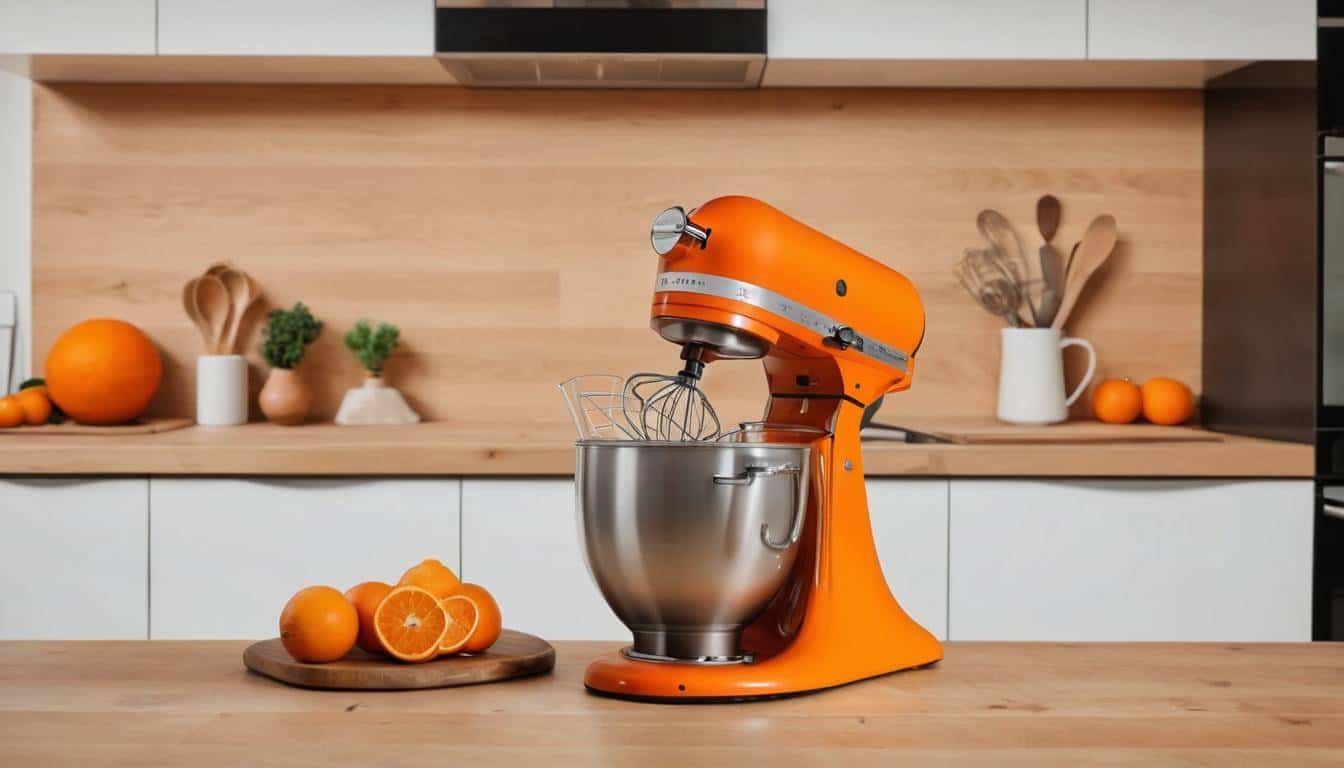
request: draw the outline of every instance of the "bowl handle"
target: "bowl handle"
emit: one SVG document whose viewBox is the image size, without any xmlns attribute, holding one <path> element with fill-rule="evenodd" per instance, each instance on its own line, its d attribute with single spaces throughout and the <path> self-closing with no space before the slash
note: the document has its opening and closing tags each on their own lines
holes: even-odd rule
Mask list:
<svg viewBox="0 0 1344 768">
<path fill-rule="evenodd" d="M 794 465 L 769 466 L 751 465 L 736 475 L 713 475 L 713 482 L 717 485 L 751 485 L 757 477 L 767 477 L 779 475 L 801 476 L 801 469 Z M 769 523 L 763 523 L 761 527 L 761 538 L 764 545 L 773 550 L 784 550 L 796 544 L 801 536 L 806 510 L 806 495 L 798 491 L 798 483 L 795 479 L 795 497 L 798 501 L 794 513 L 790 531 L 786 538 L 777 542 L 772 540 L 769 533 Z"/>
<path fill-rule="evenodd" d="M 806 510 L 806 495 L 798 490 L 798 481 L 794 480 L 794 485 L 797 502 L 793 515 L 790 531 L 785 539 L 778 541 L 772 540 L 769 531 L 769 523 L 763 523 L 761 527 L 761 538 L 764 545 L 773 550 L 784 550 L 796 545 L 801 536 Z M 713 480 L 716 485 L 751 485 L 757 477 L 783 475 L 800 476 L 801 472 L 799 467 L 792 465 L 785 465 L 774 467 L 753 465 L 747 467 L 738 475 L 714 475 Z"/>
</svg>

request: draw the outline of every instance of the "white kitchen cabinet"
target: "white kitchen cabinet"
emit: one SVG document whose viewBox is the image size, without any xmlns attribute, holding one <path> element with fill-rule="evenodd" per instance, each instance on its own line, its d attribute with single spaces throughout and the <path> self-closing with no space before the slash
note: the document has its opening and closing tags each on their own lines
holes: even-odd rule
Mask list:
<svg viewBox="0 0 1344 768">
<path fill-rule="evenodd" d="M 867 486 L 873 533 L 883 571 L 895 597 L 909 615 L 942 640 L 947 638 L 948 518 L 948 481 L 943 479 L 868 479 Z"/>
<path fill-rule="evenodd" d="M 148 480 L 142 479 L 8 479 L 0 479 L 0 585 L 0 639 L 146 639 L 148 618 L 147 563 Z"/>
<path fill-rule="evenodd" d="M 28 376 L 31 369 L 31 265 L 33 88 L 31 81 L 25 77 L 0 70 L 0 294 L 11 293 L 15 304 L 15 326 L 11 331 L 13 350 L 9 367 L 0 362 L 0 370 L 10 367 L 9 380 L 0 378 L 0 390 L 9 392 Z M 2 345 L 7 332 L 0 328 L 0 356 L 11 354 L 9 347 Z M 9 300 L 0 296 L 0 305 Z"/>
<path fill-rule="evenodd" d="M 366 579 L 395 582 L 408 567 L 428 557 L 436 557 L 455 570 L 459 568 L 459 480 L 450 479 L 152 479 L 150 489 L 150 634 L 152 638 L 262 638 L 276 635 L 278 614 L 290 596 L 304 586 L 327 584 L 342 591 Z"/>
<path fill-rule="evenodd" d="M 823 4 L 807 0 L 769 0 L 767 18 L 767 50 L 771 62 L 793 59 L 926 59 L 930 60 L 1045 59 L 1085 59 L 1086 0 L 947 0 L 938 3 L 925 0 L 843 0 Z"/>
<path fill-rule="evenodd" d="M 1316 0 L 1088 0 L 1088 57 L 1094 59 L 1170 60 L 1309 60 L 1315 58 L 1316 22 Z"/>
<path fill-rule="evenodd" d="M 464 479 L 462 491 L 462 578 L 486 586 L 499 601 L 505 626 L 555 640 L 630 640 L 630 634 L 606 604 L 589 573 L 580 547 L 572 479 Z"/>
<path fill-rule="evenodd" d="M 155 54 L 155 0 L 0 0 L 0 54 Z"/>
<path fill-rule="evenodd" d="M 287 0 L 236 0 L 227 3 L 216 0 L 158 0 L 158 49 L 160 54 L 203 55 L 337 56 L 431 56 L 434 50 L 434 2 L 430 0 Z"/>
<path fill-rule="evenodd" d="M 950 490 L 949 637 L 954 640 L 1099 641 L 1301 641 L 1310 640 L 1313 501 L 1310 481 L 1074 481 L 952 480 Z"/>
</svg>

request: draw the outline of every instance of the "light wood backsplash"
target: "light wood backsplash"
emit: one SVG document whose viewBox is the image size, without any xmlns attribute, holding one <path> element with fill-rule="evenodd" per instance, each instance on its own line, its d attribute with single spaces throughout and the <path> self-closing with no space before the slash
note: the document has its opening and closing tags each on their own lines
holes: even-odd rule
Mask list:
<svg viewBox="0 0 1344 768">
<path fill-rule="evenodd" d="M 262 283 L 268 308 L 304 300 L 327 325 L 302 368 L 317 392 L 317 417 L 331 418 L 343 392 L 362 378 L 340 337 L 361 316 L 399 324 L 405 341 L 386 372 L 427 418 L 523 433 L 564 429 L 566 418 L 555 383 L 579 373 L 675 369 L 677 351 L 646 327 L 654 264 L 646 236 L 652 215 L 670 204 L 692 206 L 723 193 L 753 195 L 910 275 L 926 298 L 928 328 L 913 389 L 890 400 L 882 417 L 991 414 L 994 408 L 999 325 L 964 296 L 950 270 L 963 249 L 979 242 L 973 218 L 984 207 L 1000 208 L 1016 224 L 1031 254 L 1039 247 L 1033 203 L 1044 192 L 1059 196 L 1065 209 L 1058 244 L 1065 253 L 1093 215 L 1109 211 L 1119 219 L 1122 244 L 1077 311 L 1071 331 L 1094 341 L 1101 359 L 1099 375 L 1179 377 L 1199 390 L 1200 354 L 1202 110 L 1198 92 L 1012 91 L 493 92 L 423 87 L 176 86 L 62 85 L 36 89 L 34 252 L 35 345 L 39 364 L 58 332 L 86 316 L 116 316 L 140 325 L 161 345 L 168 367 L 156 414 L 191 415 L 198 336 L 180 307 L 180 285 L 214 261 L 230 260 Z M 756 417 L 765 389 L 757 363 L 720 363 L 708 369 L 707 386 L 728 418 Z M 262 380 L 258 322 L 245 331 L 255 390 Z"/>
</svg>

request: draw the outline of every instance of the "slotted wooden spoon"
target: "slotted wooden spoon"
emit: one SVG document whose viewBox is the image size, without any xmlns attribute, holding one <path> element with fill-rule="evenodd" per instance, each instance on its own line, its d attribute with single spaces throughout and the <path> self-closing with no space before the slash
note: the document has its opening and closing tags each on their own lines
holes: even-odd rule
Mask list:
<svg viewBox="0 0 1344 768">
<path fill-rule="evenodd" d="M 1103 265 L 1112 253 L 1116 244 L 1118 235 L 1116 222 L 1113 216 L 1103 214 L 1092 221 L 1070 261 L 1066 282 L 1063 301 L 1050 327 L 1060 330 L 1067 320 L 1085 285 L 1095 271 Z"/>
</svg>

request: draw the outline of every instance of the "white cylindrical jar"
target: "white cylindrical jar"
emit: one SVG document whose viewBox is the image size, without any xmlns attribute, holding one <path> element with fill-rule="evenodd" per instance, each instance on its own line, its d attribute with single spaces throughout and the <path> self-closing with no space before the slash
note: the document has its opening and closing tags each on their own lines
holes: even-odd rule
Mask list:
<svg viewBox="0 0 1344 768">
<path fill-rule="evenodd" d="M 208 355 L 197 357 L 196 388 L 197 393 L 196 422 L 204 426 L 230 426 L 244 424 L 248 419 L 247 362 L 241 355 Z"/>
</svg>

